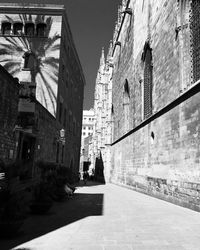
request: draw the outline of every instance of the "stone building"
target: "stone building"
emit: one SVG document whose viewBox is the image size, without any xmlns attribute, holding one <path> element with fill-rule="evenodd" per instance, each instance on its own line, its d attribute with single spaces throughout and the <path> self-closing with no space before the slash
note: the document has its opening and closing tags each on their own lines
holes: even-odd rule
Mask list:
<svg viewBox="0 0 200 250">
<path fill-rule="evenodd" d="M 111 182 L 128 187 L 159 198 L 200 211 L 200 152 L 199 143 L 200 135 L 199 92 L 200 86 L 199 61 L 200 53 L 199 44 L 200 2 L 196 0 L 161 1 L 157 0 L 123 0 L 118 12 L 118 18 L 113 37 L 112 59 L 113 67 L 111 75 L 112 89 L 112 106 L 111 111 L 112 123 L 111 166 L 107 173 Z M 101 120 L 97 119 L 99 125 Z"/>
<path fill-rule="evenodd" d="M 0 121 L 0 157 L 3 161 L 8 162 L 16 158 L 16 140 L 14 132 L 14 130 L 16 123 L 17 119 L 19 95 L 18 96 L 19 88 L 19 83 L 17 79 L 12 77 L 1 65 L 0 68 Z"/>
<path fill-rule="evenodd" d="M 84 169 L 84 164 L 89 170 L 89 164 L 90 164 L 92 168 L 91 159 L 92 161 L 91 154 L 92 154 L 91 149 L 91 139 L 93 134 L 95 119 L 94 114 L 94 110 L 92 109 L 88 110 L 83 110 L 82 127 L 81 145 L 80 158 L 80 167 L 79 169 L 81 173 L 82 173 Z"/>
<path fill-rule="evenodd" d="M 20 85 L 18 112 L 18 121 L 15 129 L 18 134 L 18 141 L 19 141 L 17 157 L 22 160 L 34 162 L 39 160 L 56 162 L 71 168 L 74 176 L 78 176 L 79 164 L 79 156 L 81 140 L 82 111 L 83 103 L 83 93 L 85 81 L 80 62 L 75 47 L 67 18 L 66 11 L 63 5 L 46 5 L 32 4 L 7 3 L 5 4 L 0 4 L 0 23 L 1 27 L 0 46 L 0 64 L 4 66 L 11 75 L 19 79 Z"/>
<path fill-rule="evenodd" d="M 97 75 L 95 88 L 94 99 L 94 109 L 95 119 L 94 132 L 92 138 L 92 146 L 91 144 L 92 151 L 91 158 L 92 168 L 95 169 L 95 178 L 100 181 L 108 181 L 110 176 L 109 176 L 111 165 L 111 154 L 110 149 L 112 138 L 112 132 L 111 134 L 113 124 L 112 117 L 112 72 L 113 68 L 112 59 L 112 47 L 113 45 L 111 40 L 106 59 L 104 53 L 104 49 L 102 49 L 99 68 Z"/>
</svg>

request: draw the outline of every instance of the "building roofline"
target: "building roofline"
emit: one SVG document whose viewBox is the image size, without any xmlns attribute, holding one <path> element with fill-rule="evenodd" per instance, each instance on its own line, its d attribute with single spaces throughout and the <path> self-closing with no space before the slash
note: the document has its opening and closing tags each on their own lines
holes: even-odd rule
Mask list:
<svg viewBox="0 0 200 250">
<path fill-rule="evenodd" d="M 0 13 L 15 13 L 13 14 L 20 13 L 27 13 L 27 11 L 31 11 L 32 14 L 38 14 L 38 12 L 41 12 L 45 10 L 46 13 L 49 14 L 55 15 L 57 14 L 61 14 L 65 9 L 64 5 L 46 4 L 34 4 L 28 3 L 24 4 L 16 3 L 0 3 Z"/>
</svg>

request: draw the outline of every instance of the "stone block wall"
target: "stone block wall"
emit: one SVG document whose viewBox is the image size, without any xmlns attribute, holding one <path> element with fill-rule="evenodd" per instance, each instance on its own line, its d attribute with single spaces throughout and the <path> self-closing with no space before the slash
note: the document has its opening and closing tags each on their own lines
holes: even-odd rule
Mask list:
<svg viewBox="0 0 200 250">
<path fill-rule="evenodd" d="M 199 146 L 200 132 L 200 125 L 199 102 L 200 94 L 197 93 L 167 112 L 117 143 L 112 146 L 112 168 L 111 173 L 113 182 L 127 185 L 141 191 L 194 209 L 200 211 L 200 170 L 199 166 L 200 158 L 200 150 Z"/>
<path fill-rule="evenodd" d="M 114 67 L 113 76 L 113 95 L 114 117 L 114 140 L 111 148 L 112 154 L 111 181 L 118 184 L 124 185 L 151 195 L 200 211 L 200 193 L 199 186 L 200 180 L 199 155 L 199 135 L 200 137 L 199 122 L 200 117 L 199 110 L 199 85 L 195 85 L 193 81 L 192 70 L 192 57 L 190 49 L 190 28 L 188 16 L 190 6 L 188 1 L 184 8 L 180 5 L 185 1 L 161 1 L 157 0 L 147 1 L 141 1 L 130 1 L 129 5 L 132 9 L 134 13 L 133 15 L 134 23 L 132 31 L 132 51 L 131 58 L 127 59 L 122 59 L 128 63 L 124 66 L 119 65 L 117 71 Z M 144 65 L 142 58 L 144 51 L 144 46 L 147 41 L 152 49 L 153 80 L 152 93 L 152 115 L 150 119 L 144 120 L 143 113 L 143 97 Z M 129 79 L 130 85 L 130 98 L 131 108 L 130 133 L 124 133 L 123 126 L 123 82 L 125 78 Z M 124 51 L 119 58 L 129 57 Z M 114 62 L 120 55 L 114 52 Z M 188 25 L 179 21 L 184 17 Z"/>
</svg>

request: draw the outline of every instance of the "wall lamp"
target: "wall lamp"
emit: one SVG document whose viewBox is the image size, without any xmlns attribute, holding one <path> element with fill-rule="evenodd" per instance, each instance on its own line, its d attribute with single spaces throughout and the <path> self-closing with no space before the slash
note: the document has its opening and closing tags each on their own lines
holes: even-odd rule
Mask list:
<svg viewBox="0 0 200 250">
<path fill-rule="evenodd" d="M 133 14 L 133 12 L 131 8 L 128 8 L 126 9 L 121 13 L 123 13 L 131 15 Z"/>
<path fill-rule="evenodd" d="M 116 45 L 121 46 L 121 42 L 120 41 L 116 41 L 115 44 L 115 46 L 118 46 Z"/>
</svg>

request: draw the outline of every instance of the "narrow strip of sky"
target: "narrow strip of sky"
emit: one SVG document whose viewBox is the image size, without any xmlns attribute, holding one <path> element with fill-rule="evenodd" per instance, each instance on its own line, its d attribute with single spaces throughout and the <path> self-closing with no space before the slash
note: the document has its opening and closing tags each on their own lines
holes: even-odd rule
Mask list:
<svg viewBox="0 0 200 250">
<path fill-rule="evenodd" d="M 81 61 L 85 76 L 86 80 L 85 92 L 84 97 L 84 109 L 89 109 L 93 107 L 94 97 L 94 91 L 95 83 L 101 52 L 103 46 L 106 54 L 109 45 L 109 41 L 113 38 L 113 31 L 117 20 L 117 16 L 118 6 L 121 4 L 122 0 L 67 0 L 67 9 L 68 17 L 74 39 L 77 50 Z"/>
</svg>

